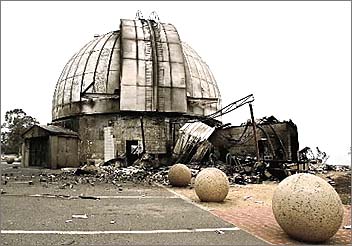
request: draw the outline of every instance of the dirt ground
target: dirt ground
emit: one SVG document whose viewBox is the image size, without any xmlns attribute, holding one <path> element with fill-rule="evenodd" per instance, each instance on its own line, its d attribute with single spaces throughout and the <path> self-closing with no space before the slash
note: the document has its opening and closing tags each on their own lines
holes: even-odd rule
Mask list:
<svg viewBox="0 0 352 246">
<path fill-rule="evenodd" d="M 203 206 L 209 209 L 225 210 L 231 207 L 243 208 L 248 207 L 256 208 L 257 207 L 267 206 L 271 206 L 271 202 L 273 194 L 279 182 L 265 182 L 261 184 L 233 185 L 230 186 L 229 193 L 224 202 L 220 203 L 213 203 L 209 202 L 205 203 L 200 202 L 196 194 L 192 183 L 190 187 L 184 188 L 172 187 L 171 189 L 176 192 L 188 198 L 194 202 Z M 335 181 L 336 185 L 333 186 L 340 196 L 341 200 L 344 205 L 351 205 L 351 172 L 341 172 L 331 171 L 325 174 L 319 174 L 317 175 L 328 181 L 328 176 Z"/>
<path fill-rule="evenodd" d="M 330 171 L 328 173 L 324 174 L 320 174 L 316 175 L 319 176 L 326 180 L 329 180 L 329 178 L 335 181 L 335 185 L 334 187 L 341 199 L 343 204 L 348 205 L 352 204 L 351 203 L 351 171 L 346 172 Z"/>
<path fill-rule="evenodd" d="M 234 206 L 238 208 L 251 207 L 260 207 L 264 205 L 271 206 L 271 202 L 272 196 L 276 187 L 278 183 L 276 182 L 269 182 L 271 183 L 259 184 L 237 185 L 231 185 L 230 188 L 229 193 L 224 201 L 225 202 L 218 203 L 212 202 L 202 203 L 197 196 L 193 187 L 185 188 L 172 187 L 171 189 L 176 192 L 188 198 L 196 203 L 201 205 L 209 209 L 225 210 Z"/>
</svg>

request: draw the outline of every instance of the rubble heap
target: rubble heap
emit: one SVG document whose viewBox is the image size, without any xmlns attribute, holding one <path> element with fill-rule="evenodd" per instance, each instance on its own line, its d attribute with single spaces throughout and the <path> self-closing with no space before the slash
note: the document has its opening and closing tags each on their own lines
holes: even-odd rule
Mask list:
<svg viewBox="0 0 352 246">
<path fill-rule="evenodd" d="M 58 181 L 64 181 L 65 188 L 71 185 L 88 183 L 92 185 L 96 183 L 108 183 L 117 184 L 123 182 L 129 182 L 152 185 L 152 184 L 156 183 L 164 185 L 169 185 L 168 174 L 170 167 L 168 166 L 158 166 L 148 155 L 144 155 L 131 166 L 127 166 L 124 158 L 115 159 L 104 163 L 92 164 L 88 164 L 78 168 L 63 168 L 61 173 L 55 175 L 51 174 L 42 174 L 41 179 L 43 181 L 57 182 Z M 227 175 L 230 184 L 239 184 L 260 183 L 264 180 L 279 180 L 278 178 L 267 171 L 267 164 L 263 163 L 256 163 L 246 166 L 245 165 L 240 168 L 235 165 L 229 165 L 218 160 L 214 162 L 207 162 L 203 163 L 195 162 L 187 164 L 191 172 L 193 178 L 196 177 L 199 172 L 208 167 L 213 167 L 222 171 Z"/>
</svg>

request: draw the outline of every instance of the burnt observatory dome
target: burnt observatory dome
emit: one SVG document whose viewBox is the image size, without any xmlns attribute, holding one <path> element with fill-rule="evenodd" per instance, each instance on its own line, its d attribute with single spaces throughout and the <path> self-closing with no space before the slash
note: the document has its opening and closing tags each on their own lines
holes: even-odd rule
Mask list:
<svg viewBox="0 0 352 246">
<path fill-rule="evenodd" d="M 216 82 L 208 66 L 192 48 L 181 40 L 176 28 L 171 24 L 161 23 L 153 19 L 120 20 L 120 30 L 110 32 L 100 36 L 96 35 L 93 40 L 82 47 L 67 63 L 62 72 L 56 85 L 52 106 L 52 118 L 54 122 L 67 117 L 88 114 L 114 113 L 135 111 L 140 112 L 149 112 L 172 113 L 193 116 L 203 116 L 213 113 L 221 108 L 220 93 Z"/>
<path fill-rule="evenodd" d="M 79 137 L 77 144 L 78 159 L 80 164 L 85 163 L 92 159 L 109 161 L 122 155 L 126 156 L 128 163 L 132 163 L 145 152 L 159 160 L 167 160 L 171 155 L 178 135 L 178 131 L 184 123 L 190 120 L 198 120 L 217 111 L 221 108 L 221 103 L 219 90 L 215 80 L 208 66 L 190 46 L 182 42 L 176 29 L 172 24 L 160 23 L 156 18 L 152 19 L 137 18 L 133 20 L 121 20 L 119 30 L 110 32 L 103 35 L 96 35 L 93 40 L 82 47 L 67 63 L 62 72 L 56 85 L 52 106 L 52 125 L 76 132 Z M 61 166 L 68 165 L 63 160 Z"/>
</svg>

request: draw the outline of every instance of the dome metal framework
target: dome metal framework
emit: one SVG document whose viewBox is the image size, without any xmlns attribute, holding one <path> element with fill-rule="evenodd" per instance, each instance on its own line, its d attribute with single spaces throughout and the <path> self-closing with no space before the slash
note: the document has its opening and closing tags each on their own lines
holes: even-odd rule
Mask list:
<svg viewBox="0 0 352 246">
<path fill-rule="evenodd" d="M 190 46 L 180 40 L 179 34 L 173 25 L 145 19 L 138 19 L 134 20 L 120 20 L 120 30 L 110 32 L 96 37 L 80 49 L 67 63 L 62 72 L 56 85 L 52 106 L 52 115 L 53 121 L 66 117 L 82 114 L 109 113 L 116 113 L 124 111 L 179 113 L 192 116 L 204 116 L 213 113 L 221 108 L 220 93 L 215 79 L 208 66 Z"/>
</svg>

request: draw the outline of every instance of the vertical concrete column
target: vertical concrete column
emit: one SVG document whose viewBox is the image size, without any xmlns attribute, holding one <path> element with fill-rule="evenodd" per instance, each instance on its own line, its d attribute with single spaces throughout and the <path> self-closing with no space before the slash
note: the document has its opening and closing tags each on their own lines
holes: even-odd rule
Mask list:
<svg viewBox="0 0 352 246">
<path fill-rule="evenodd" d="M 104 127 L 104 160 L 105 162 L 115 158 L 115 148 L 113 138 L 113 133 L 112 135 L 113 128 L 111 127 Z"/>
</svg>

